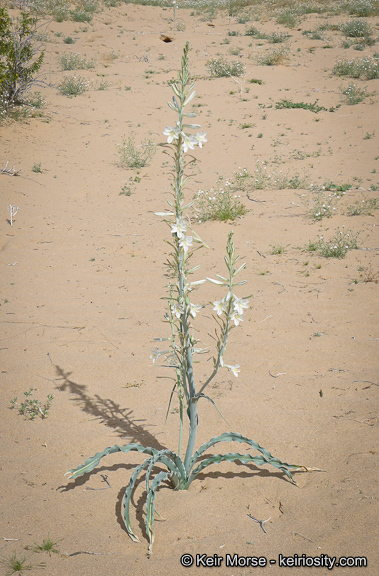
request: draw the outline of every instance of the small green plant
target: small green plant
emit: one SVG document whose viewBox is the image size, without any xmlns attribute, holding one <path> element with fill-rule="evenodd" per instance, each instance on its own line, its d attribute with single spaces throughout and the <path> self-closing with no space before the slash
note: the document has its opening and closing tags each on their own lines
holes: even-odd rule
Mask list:
<svg viewBox="0 0 379 576">
<path fill-rule="evenodd" d="M 49 534 L 46 539 L 44 539 L 42 544 L 40 545 L 36 545 L 33 549 L 34 552 L 47 552 L 50 557 L 52 553 L 59 553 L 59 549 L 57 548 L 58 542 L 54 542 L 50 537 Z"/>
<path fill-rule="evenodd" d="M 69 36 L 65 38 L 64 38 L 63 42 L 66 44 L 73 44 L 75 42 L 73 38 Z"/>
<path fill-rule="evenodd" d="M 338 60 L 335 64 L 332 70 L 333 73 L 338 76 L 347 76 L 353 78 L 362 78 L 368 80 L 379 78 L 379 58 L 375 56 L 370 58 L 369 56 L 361 59 L 349 60 Z"/>
<path fill-rule="evenodd" d="M 274 105 L 276 109 L 293 109 L 293 108 L 297 109 L 299 108 L 311 111 L 312 112 L 317 113 L 323 110 L 326 112 L 327 108 L 318 105 L 318 99 L 313 103 L 309 103 L 299 102 L 295 103 L 287 99 L 283 99 Z"/>
<path fill-rule="evenodd" d="M 85 22 L 89 23 L 92 21 L 93 17 L 93 12 L 89 12 L 80 10 L 74 10 L 71 14 L 72 20 L 76 22 Z"/>
<path fill-rule="evenodd" d="M 245 30 L 245 36 L 250 36 L 254 37 L 258 39 L 266 39 L 266 34 L 263 33 L 257 28 L 253 25 L 250 26 L 250 27 Z"/>
<path fill-rule="evenodd" d="M 288 9 L 284 9 L 286 10 L 281 11 L 279 15 L 277 16 L 276 21 L 279 24 L 292 28 L 296 26 L 298 19 L 298 15 L 294 10 Z"/>
<path fill-rule="evenodd" d="M 326 193 L 324 190 L 312 190 L 311 197 L 307 196 L 303 196 L 303 202 L 307 210 L 307 215 L 314 221 L 320 221 L 324 218 L 330 218 L 336 211 L 336 203 L 341 197 L 343 193 L 333 192 Z"/>
<path fill-rule="evenodd" d="M 31 570 L 33 565 L 27 564 L 28 557 L 18 558 L 16 552 L 9 557 L 10 558 L 1 557 L 1 563 L 6 566 L 7 571 L 5 572 L 6 576 L 12 576 L 13 574 L 20 573 L 25 570 Z"/>
<path fill-rule="evenodd" d="M 349 205 L 346 212 L 348 216 L 367 215 L 373 215 L 373 212 L 379 208 L 379 199 L 373 198 L 363 197 L 363 199 L 359 201 L 356 201 L 353 205 Z"/>
<path fill-rule="evenodd" d="M 125 165 L 129 168 L 141 168 L 146 166 L 150 161 L 154 155 L 156 150 L 155 144 L 150 139 L 144 141 L 138 145 L 135 144 L 135 138 L 133 133 L 127 139 L 124 135 L 122 145 L 118 145 L 118 154 L 122 165 Z"/>
<path fill-rule="evenodd" d="M 130 186 L 124 185 L 121 189 L 119 195 L 131 196 L 131 190 Z"/>
<path fill-rule="evenodd" d="M 274 44 L 281 43 L 285 42 L 289 37 L 289 35 L 285 33 L 278 32 L 274 32 L 272 33 L 267 35 L 266 37 L 269 42 Z"/>
<path fill-rule="evenodd" d="M 61 55 L 58 61 L 60 66 L 63 71 L 68 71 L 78 69 L 91 69 L 95 67 L 95 60 L 88 60 L 84 57 L 81 57 L 79 53 L 72 53 L 68 52 Z"/>
<path fill-rule="evenodd" d="M 12 407 L 19 406 L 19 413 L 23 415 L 26 419 L 30 420 L 34 420 L 39 414 L 43 419 L 48 416 L 50 407 L 53 400 L 53 395 L 48 395 L 44 403 L 33 397 L 33 393 L 36 389 L 31 387 L 29 390 L 24 392 L 25 400 L 20 405 L 17 401 L 17 397 L 11 400 Z"/>
<path fill-rule="evenodd" d="M 217 183 L 215 188 L 208 191 L 199 190 L 195 197 L 194 209 L 195 213 L 195 217 L 199 223 L 209 220 L 227 221 L 228 220 L 232 221 L 246 214 L 248 210 L 240 200 L 240 195 L 234 193 L 234 192 L 228 180 L 224 186 L 221 178 Z"/>
<path fill-rule="evenodd" d="M 347 88 L 341 89 L 342 93 L 345 97 L 347 104 L 351 105 L 355 105 L 362 102 L 366 98 L 367 94 L 366 88 L 361 88 L 350 82 Z"/>
<path fill-rule="evenodd" d="M 274 48 L 260 55 L 256 58 L 257 65 L 268 66 L 273 66 L 283 64 L 287 61 L 288 57 L 288 52 L 286 48 L 282 47 L 276 49 Z"/>
<path fill-rule="evenodd" d="M 359 269 L 360 275 L 361 280 L 365 283 L 376 283 L 376 285 L 379 281 L 379 272 L 374 270 L 371 263 L 370 263 L 368 267 L 363 267 L 362 265 Z"/>
<path fill-rule="evenodd" d="M 317 242 L 309 242 L 308 251 L 316 251 L 325 258 L 332 258 L 343 259 L 350 250 L 358 249 L 358 239 L 359 233 L 353 234 L 351 230 L 337 229 L 336 233 L 330 240 L 326 241 L 322 235 Z"/>
<path fill-rule="evenodd" d="M 66 75 L 63 79 L 58 86 L 60 92 L 64 95 L 69 97 L 76 96 L 82 94 L 89 89 L 89 84 L 84 77 L 74 75 L 70 76 Z"/>
<path fill-rule="evenodd" d="M 291 472 L 308 469 L 285 463 L 274 457 L 253 440 L 236 432 L 226 432 L 207 441 L 196 450 L 195 446 L 199 423 L 198 412 L 199 403 L 206 399 L 215 404 L 206 394 L 208 386 L 215 378 L 219 370 L 229 370 L 236 378 L 241 370 L 239 364 L 228 365 L 225 359 L 227 343 L 230 332 L 243 321 L 244 311 L 249 308 L 249 297 L 237 296 L 235 291 L 246 282 L 237 279 L 237 275 L 244 270 L 246 263 L 240 265 L 233 241 L 233 231 L 228 235 L 225 260 L 227 271 L 226 276 L 216 275 L 216 279 L 208 278 L 191 282 L 190 275 L 199 268 L 192 265 L 192 257 L 196 249 L 192 245 L 206 246 L 193 229 L 185 211 L 192 205 L 185 205 L 184 191 L 188 179 L 185 174 L 188 161 L 185 155 L 197 145 L 201 147 L 206 140 L 204 132 L 190 133 L 201 128 L 196 124 L 187 124 L 189 118 L 195 118 L 195 113 L 186 111 L 185 107 L 190 103 L 195 95 L 188 71 L 189 43 L 184 49 L 178 81 L 171 85 L 174 95 L 168 106 L 177 114 L 174 126 L 167 126 L 163 133 L 167 138 L 166 150 L 173 157 L 173 198 L 168 201 L 169 211 L 157 213 L 171 229 L 169 244 L 172 248 L 167 260 L 168 282 L 168 306 L 164 319 L 169 326 L 169 336 L 155 339 L 160 342 L 166 342 L 164 351 L 155 348 L 151 356 L 153 362 L 160 360 L 165 370 L 171 369 L 173 384 L 167 411 L 169 415 L 172 399 L 178 402 L 179 428 L 178 453 L 166 448 L 158 449 L 134 443 L 123 446 L 114 445 L 88 459 L 85 463 L 68 472 L 73 479 L 93 470 L 103 457 L 113 453 L 134 451 L 147 455 L 147 459 L 134 469 L 124 496 L 124 519 L 127 532 L 133 541 L 139 541 L 130 524 L 130 506 L 136 484 L 141 474 L 145 472 L 146 492 L 146 511 L 145 524 L 149 545 L 148 554 L 151 554 L 154 540 L 155 500 L 159 487 L 164 483 L 170 483 L 174 490 L 187 490 L 198 474 L 210 466 L 225 461 L 259 465 L 270 464 L 282 472 L 293 481 Z M 216 349 L 208 375 L 204 377 L 204 367 L 197 373 L 194 355 L 206 351 L 199 348 L 193 322 L 204 306 L 193 302 L 193 290 L 207 280 L 222 289 L 224 296 L 212 303 L 218 327 L 215 332 Z M 223 442 L 246 444 L 258 452 L 258 454 L 232 452 L 207 455 L 206 452 Z M 187 445 L 182 456 L 182 445 L 185 422 L 188 422 Z"/>
<path fill-rule="evenodd" d="M 272 245 L 271 247 L 270 254 L 273 255 L 280 255 L 285 253 L 286 252 L 286 248 L 284 245 L 280 244 L 276 245 Z"/>
<path fill-rule="evenodd" d="M 249 83 L 261 85 L 265 83 L 260 79 L 254 78 L 252 78 L 248 80 Z"/>
<path fill-rule="evenodd" d="M 207 62 L 209 72 L 212 77 L 237 77 L 243 75 L 245 69 L 242 63 L 238 61 L 234 61 L 230 62 L 223 57 L 214 58 Z"/>
<path fill-rule="evenodd" d="M 37 163 L 33 165 L 32 171 L 36 173 L 42 173 L 41 162 L 39 163 Z"/>
</svg>

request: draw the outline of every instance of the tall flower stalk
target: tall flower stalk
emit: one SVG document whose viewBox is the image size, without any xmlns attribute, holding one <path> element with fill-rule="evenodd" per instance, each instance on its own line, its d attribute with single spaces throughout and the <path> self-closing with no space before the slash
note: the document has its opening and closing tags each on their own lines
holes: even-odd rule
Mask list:
<svg viewBox="0 0 379 576">
<path fill-rule="evenodd" d="M 187 160 L 189 151 L 207 142 L 205 131 L 201 133 L 199 125 L 188 123 L 196 114 L 185 109 L 195 96 L 194 85 L 190 80 L 188 65 L 189 43 L 184 49 L 178 80 L 171 85 L 174 95 L 168 106 L 178 115 L 176 125 L 166 127 L 163 133 L 167 138 L 166 146 L 174 164 L 173 199 L 168 201 L 170 210 L 158 213 L 170 227 L 171 237 L 168 242 L 172 250 L 167 262 L 170 280 L 168 288 L 168 310 L 165 315 L 165 320 L 170 326 L 170 336 L 155 340 L 170 342 L 169 350 L 161 351 L 155 347 L 151 357 L 154 363 L 163 357 L 163 366 L 173 369 L 175 373 L 175 384 L 170 395 L 169 406 L 175 393 L 179 401 L 179 444 L 178 453 L 165 449 L 159 450 L 136 443 L 110 447 L 90 458 L 82 465 L 68 472 L 73 479 L 94 469 L 104 456 L 116 452 L 137 451 L 148 455 L 147 459 L 134 470 L 124 496 L 124 518 L 127 532 L 133 541 L 139 541 L 131 526 L 129 512 L 132 495 L 139 475 L 144 472 L 146 485 L 146 531 L 149 541 L 149 554 L 151 554 L 154 537 L 153 529 L 156 491 L 163 482 L 170 482 L 175 490 L 187 490 L 198 474 L 207 467 L 222 461 L 249 463 L 260 465 L 269 464 L 279 469 L 293 482 L 291 471 L 306 470 L 301 466 L 288 464 L 272 456 L 270 452 L 251 439 L 231 431 L 211 439 L 195 450 L 198 424 L 198 402 L 202 397 L 214 403 L 204 392 L 220 369 L 227 368 L 237 377 L 241 366 L 223 363 L 230 332 L 243 321 L 244 310 L 249 307 L 249 300 L 234 293 L 235 288 L 245 284 L 245 280 L 237 281 L 236 277 L 244 269 L 246 264 L 238 264 L 239 256 L 235 254 L 232 231 L 228 236 L 225 259 L 227 270 L 226 276 L 216 275 L 215 279 L 208 278 L 191 282 L 189 278 L 200 266 L 191 267 L 191 259 L 197 248 L 205 245 L 192 228 L 190 220 L 185 213 L 192 204 L 185 204 L 184 191 L 187 180 L 185 171 L 191 159 Z M 193 335 L 192 322 L 203 306 L 192 302 L 192 293 L 196 287 L 207 281 L 224 288 L 226 296 L 213 302 L 213 309 L 218 327 L 216 331 L 216 350 L 210 375 L 196 387 L 193 355 L 203 351 L 196 347 L 197 342 Z M 234 453 L 204 455 L 210 448 L 222 442 L 234 442 L 246 444 L 257 451 L 257 455 Z M 187 447 L 183 450 L 184 426 L 187 418 L 188 422 Z M 157 466 L 162 468 L 154 475 L 153 470 Z"/>
</svg>

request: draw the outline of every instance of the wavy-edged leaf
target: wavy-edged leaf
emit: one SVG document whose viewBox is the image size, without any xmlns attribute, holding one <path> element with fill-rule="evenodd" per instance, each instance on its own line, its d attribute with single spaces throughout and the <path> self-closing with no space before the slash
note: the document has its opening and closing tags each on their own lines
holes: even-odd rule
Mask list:
<svg viewBox="0 0 379 576">
<path fill-rule="evenodd" d="M 213 464 L 217 464 L 223 461 L 234 462 L 239 461 L 243 464 L 253 463 L 260 466 L 269 463 L 283 471 L 293 483 L 295 483 L 289 470 L 286 468 L 287 464 L 277 465 L 272 462 L 268 462 L 266 458 L 262 455 L 253 456 L 249 454 L 229 453 L 224 454 L 218 454 L 204 460 L 194 469 L 189 477 L 186 487 L 187 488 L 199 473 L 207 467 Z"/>
<path fill-rule="evenodd" d="M 130 451 L 135 451 L 152 455 L 159 451 L 150 447 L 145 448 L 142 444 L 132 443 L 127 445 L 123 446 L 114 445 L 113 447 L 108 447 L 102 452 L 97 452 L 94 456 L 87 459 L 84 464 L 79 466 L 75 469 L 72 469 L 65 473 L 70 475 L 70 479 L 74 479 L 80 476 L 85 473 L 91 472 L 97 465 L 103 457 L 113 453 L 120 452 L 127 453 Z"/>
<path fill-rule="evenodd" d="M 131 497 L 135 486 L 135 483 L 138 477 L 143 470 L 148 467 L 150 461 L 150 457 L 140 465 L 136 466 L 130 478 L 129 484 L 125 491 L 124 498 L 124 520 L 127 532 L 131 539 L 135 542 L 140 542 L 139 538 L 135 534 L 131 526 L 129 510 Z"/>
<path fill-rule="evenodd" d="M 186 480 L 186 474 L 183 463 L 180 457 L 175 453 L 167 449 L 161 450 L 150 458 L 148 468 L 146 474 L 146 490 L 148 494 L 150 488 L 149 484 L 150 478 L 151 473 L 154 466 L 159 463 L 163 464 L 168 468 L 172 475 L 176 477 L 179 482 L 175 482 L 175 484 L 180 484 L 180 480 L 184 484 Z"/>
<path fill-rule="evenodd" d="M 147 495 L 146 510 L 147 514 L 146 519 L 146 530 L 149 540 L 149 544 L 148 553 L 149 557 L 152 553 L 152 548 L 154 540 L 154 533 L 152 528 L 154 521 L 154 516 L 155 510 L 154 501 L 156 497 L 156 491 L 157 489 L 163 481 L 167 480 L 171 473 L 165 471 L 161 471 L 156 475 L 151 483 L 150 490 Z"/>
<path fill-rule="evenodd" d="M 195 463 L 204 452 L 216 444 L 223 442 L 231 442 L 246 443 L 261 453 L 262 457 L 256 456 L 254 462 L 259 465 L 269 464 L 283 471 L 292 482 L 294 482 L 290 470 L 300 470 L 304 468 L 298 465 L 285 463 L 277 458 L 273 457 L 271 453 L 253 440 L 234 432 L 228 432 L 213 438 L 209 441 L 205 443 L 195 452 L 190 461 L 189 465 L 189 469 L 192 469 Z"/>
</svg>

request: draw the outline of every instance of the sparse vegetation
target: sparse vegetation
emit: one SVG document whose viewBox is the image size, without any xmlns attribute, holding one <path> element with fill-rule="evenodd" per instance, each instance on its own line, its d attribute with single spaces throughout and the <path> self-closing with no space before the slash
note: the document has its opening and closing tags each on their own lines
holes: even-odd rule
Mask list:
<svg viewBox="0 0 379 576">
<path fill-rule="evenodd" d="M 233 76 L 235 77 L 242 76 L 245 69 L 243 63 L 238 61 L 234 61 L 228 62 L 224 57 L 220 57 L 211 59 L 207 64 L 209 72 L 212 77 L 227 77 Z"/>
<path fill-rule="evenodd" d="M 347 76 L 353 78 L 362 78 L 368 80 L 379 78 L 379 57 L 368 57 L 352 60 L 338 60 L 335 64 L 332 71 L 336 76 Z"/>
<path fill-rule="evenodd" d="M 217 183 L 215 187 L 209 190 L 199 190 L 194 199 L 194 213 L 196 218 L 199 223 L 209 220 L 227 221 L 228 220 L 233 221 L 249 212 L 240 199 L 240 195 L 235 193 L 231 184 L 227 179 L 225 182 L 221 178 Z"/>
<path fill-rule="evenodd" d="M 50 537 L 49 534 L 46 539 L 44 539 L 42 544 L 40 545 L 36 545 L 33 549 L 34 552 L 47 552 L 50 557 L 52 553 L 59 553 L 59 549 L 57 548 L 58 542 L 54 542 Z"/>
<path fill-rule="evenodd" d="M 358 239 L 359 233 L 355 234 L 350 230 L 345 231 L 343 226 L 342 230 L 338 229 L 333 237 L 326 242 L 323 236 L 319 236 L 319 240 L 315 242 L 309 242 L 307 250 L 310 251 L 317 251 L 322 256 L 326 258 L 332 258 L 343 259 L 350 250 L 358 249 Z"/>
<path fill-rule="evenodd" d="M 141 168 L 146 166 L 155 154 L 156 148 L 152 140 L 144 140 L 141 144 L 137 145 L 135 143 L 135 138 L 133 133 L 127 139 L 124 135 L 121 145 L 118 145 L 118 153 L 121 164 L 126 166 L 129 168 Z"/>
<path fill-rule="evenodd" d="M 343 95 L 344 95 L 346 100 L 347 104 L 351 105 L 355 105 L 361 102 L 366 98 L 367 94 L 366 88 L 360 88 L 356 85 L 352 83 L 349 83 L 348 87 L 341 90 Z"/>
<path fill-rule="evenodd" d="M 326 111 L 328 109 L 324 107 L 319 105 L 317 100 L 313 103 L 309 103 L 299 102 L 295 103 L 287 99 L 283 99 L 274 105 L 276 109 L 288 109 L 299 108 L 311 111 L 317 113 L 322 110 Z"/>
<path fill-rule="evenodd" d="M 77 96 L 83 93 L 89 89 L 89 85 L 88 81 L 84 78 L 80 76 L 73 75 L 71 76 L 65 76 L 58 86 L 59 90 L 63 95 L 71 97 L 72 96 Z"/>
<path fill-rule="evenodd" d="M 347 215 L 350 216 L 367 215 L 372 216 L 375 210 L 379 208 L 379 198 L 372 198 L 364 197 L 359 201 L 355 201 L 354 204 L 347 206 Z"/>
<path fill-rule="evenodd" d="M 86 57 L 82 57 L 79 53 L 65 53 L 60 56 L 58 61 L 60 66 L 63 71 L 68 71 L 78 69 L 91 69 L 95 67 L 95 60 L 87 60 Z"/>
<path fill-rule="evenodd" d="M 37 416 L 41 416 L 43 419 L 48 416 L 50 407 L 53 400 L 53 395 L 48 395 L 44 403 L 37 399 L 32 397 L 35 390 L 32 386 L 29 390 L 24 392 L 25 399 L 20 405 L 17 401 L 17 397 L 13 398 L 10 402 L 12 407 L 19 406 L 19 413 L 23 415 L 27 420 L 34 420 Z"/>
<path fill-rule="evenodd" d="M 274 48 L 256 57 L 256 61 L 258 65 L 267 66 L 273 66 L 283 64 L 288 60 L 288 50 L 283 47 L 275 49 Z"/>
</svg>

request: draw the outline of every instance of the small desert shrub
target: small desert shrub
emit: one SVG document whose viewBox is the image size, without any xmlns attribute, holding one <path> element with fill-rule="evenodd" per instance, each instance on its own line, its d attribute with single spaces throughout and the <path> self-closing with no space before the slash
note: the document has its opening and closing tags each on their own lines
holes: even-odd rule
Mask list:
<svg viewBox="0 0 379 576">
<path fill-rule="evenodd" d="M 248 210 L 240 200 L 240 195 L 234 193 L 228 180 L 224 185 L 222 180 L 218 180 L 215 189 L 205 190 L 199 190 L 194 198 L 195 202 L 194 207 L 196 219 L 200 222 L 211 220 L 225 221 L 229 220 L 233 221 L 237 218 L 246 214 Z"/>
<path fill-rule="evenodd" d="M 276 245 L 272 245 L 271 247 L 270 254 L 273 255 L 280 255 L 285 253 L 286 252 L 286 248 L 284 245 L 280 244 Z"/>
<path fill-rule="evenodd" d="M 325 258 L 333 258 L 342 259 L 346 256 L 347 252 L 354 249 L 358 249 L 358 239 L 359 233 L 353 234 L 351 230 L 346 231 L 338 229 L 333 237 L 329 240 L 325 241 L 323 236 L 320 236 L 318 242 L 310 242 L 308 248 L 309 251 L 316 251 Z"/>
<path fill-rule="evenodd" d="M 274 32 L 266 36 L 267 40 L 271 43 L 282 43 L 286 41 L 289 37 L 289 35 L 285 33 L 278 32 Z"/>
<path fill-rule="evenodd" d="M 89 89 L 89 84 L 84 77 L 78 76 L 73 75 L 71 76 L 65 76 L 58 86 L 60 92 L 67 96 L 75 96 L 79 95 L 83 93 Z"/>
<path fill-rule="evenodd" d="M 341 90 L 346 99 L 347 104 L 352 105 L 358 104 L 364 100 L 367 95 L 366 88 L 360 88 L 354 84 L 350 83 L 347 88 Z"/>
<path fill-rule="evenodd" d="M 288 58 L 288 51 L 284 47 L 280 47 L 282 48 L 274 49 L 274 48 L 265 53 L 258 56 L 256 61 L 258 65 L 271 66 L 283 64 Z"/>
<path fill-rule="evenodd" d="M 64 38 L 63 42 L 66 44 L 73 44 L 75 42 L 72 37 L 68 36 L 69 37 Z"/>
<path fill-rule="evenodd" d="M 140 168 L 145 167 L 152 158 L 156 150 L 154 143 L 150 140 L 143 141 L 140 145 L 136 145 L 134 136 L 132 133 L 127 139 L 124 135 L 122 145 L 118 145 L 118 153 L 121 164 L 125 165 L 129 168 Z"/>
<path fill-rule="evenodd" d="M 372 34 L 372 30 L 371 26 L 367 20 L 358 19 L 354 19 L 348 21 L 340 26 L 341 31 L 348 37 L 357 38 L 361 38 L 370 36 Z"/>
<path fill-rule="evenodd" d="M 363 78 L 367 80 L 375 79 L 379 78 L 379 57 L 366 57 L 362 59 L 348 60 L 340 60 L 336 62 L 332 70 L 333 73 L 338 76 L 347 76 L 353 78 Z"/>
<path fill-rule="evenodd" d="M 364 197 L 361 201 L 355 201 L 354 205 L 349 205 L 347 208 L 347 216 L 368 215 L 372 215 L 375 210 L 379 208 L 379 199 L 373 198 Z"/>
<path fill-rule="evenodd" d="M 336 205 L 338 201 L 344 194 L 340 192 L 327 192 L 323 190 L 311 190 L 311 195 L 301 197 L 306 208 L 308 217 L 314 221 L 320 221 L 324 218 L 330 218 L 336 211 Z"/>
<path fill-rule="evenodd" d="M 370 15 L 373 10 L 373 2 L 370 0 L 351 0 L 347 3 L 346 8 L 350 15 L 354 15 L 360 17 L 366 17 Z"/>
<path fill-rule="evenodd" d="M 229 62 L 224 57 L 220 57 L 216 59 L 214 58 L 207 62 L 209 72 L 212 77 L 218 77 L 239 76 L 243 75 L 245 69 L 242 63 L 237 61 L 233 61 Z"/>
<path fill-rule="evenodd" d="M 77 10 L 72 12 L 71 16 L 73 21 L 78 22 L 85 22 L 89 23 L 91 22 L 93 18 L 93 14 L 92 12 L 80 11 Z"/>
<path fill-rule="evenodd" d="M 95 67 L 95 60 L 88 60 L 84 57 L 81 57 L 79 53 L 65 53 L 60 56 L 58 61 L 60 66 L 63 71 L 68 71 L 78 69 L 90 69 Z"/>
<path fill-rule="evenodd" d="M 279 12 L 281 13 L 277 16 L 276 21 L 278 24 L 281 24 L 291 28 L 295 27 L 297 23 L 298 18 L 298 14 L 294 11 L 290 9 L 289 9 Z"/>
<path fill-rule="evenodd" d="M 266 37 L 266 35 L 260 31 L 253 25 L 249 27 L 251 28 L 246 29 L 245 32 L 245 36 L 250 36 L 254 37 L 258 39 L 265 39 Z"/>
<path fill-rule="evenodd" d="M 245 168 L 235 172 L 232 181 L 232 189 L 236 191 L 244 191 L 249 197 L 249 193 L 256 190 L 271 189 L 306 189 L 308 185 L 308 176 L 301 177 L 298 173 L 291 174 L 285 173 L 281 170 L 269 173 L 267 169 L 267 165 L 257 160 L 256 163 L 256 169 L 251 173 Z"/>
</svg>

